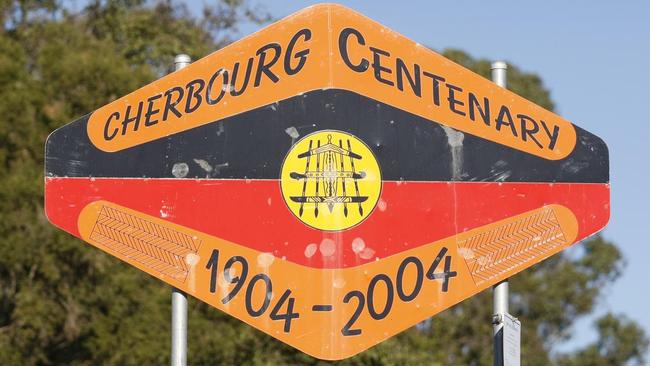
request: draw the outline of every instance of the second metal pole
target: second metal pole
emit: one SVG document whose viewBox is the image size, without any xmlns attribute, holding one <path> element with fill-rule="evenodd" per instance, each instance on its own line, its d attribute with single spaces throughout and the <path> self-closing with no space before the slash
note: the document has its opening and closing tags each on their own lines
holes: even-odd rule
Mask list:
<svg viewBox="0 0 650 366">
<path fill-rule="evenodd" d="M 503 349 L 503 335 L 504 317 L 509 311 L 508 307 L 509 285 L 507 279 L 493 286 L 493 306 L 494 310 L 493 317 L 493 331 L 494 353 L 494 366 L 504 366 Z M 507 87 L 507 64 L 502 61 L 496 61 L 491 64 L 491 73 L 492 81 L 499 86 L 505 88 Z"/>
<path fill-rule="evenodd" d="M 172 288 L 172 305 L 171 334 L 172 338 L 171 353 L 171 366 L 186 366 L 187 362 L 187 326 L 188 310 L 187 295 L 182 291 L 176 288 Z M 190 57 L 184 54 L 180 54 L 175 57 L 174 64 L 176 71 L 181 69 L 189 65 L 191 61 Z"/>
<path fill-rule="evenodd" d="M 187 316 L 188 312 L 187 299 L 187 294 L 176 288 L 172 288 L 172 324 L 171 329 L 172 337 L 171 360 L 171 366 L 186 366 L 187 362 Z"/>
</svg>

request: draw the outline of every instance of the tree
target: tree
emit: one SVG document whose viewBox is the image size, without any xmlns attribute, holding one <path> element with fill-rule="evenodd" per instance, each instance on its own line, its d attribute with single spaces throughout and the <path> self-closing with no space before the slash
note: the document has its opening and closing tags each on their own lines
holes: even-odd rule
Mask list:
<svg viewBox="0 0 650 366">
<path fill-rule="evenodd" d="M 244 21 L 266 21 L 269 15 L 242 0 L 221 0 L 195 18 L 182 4 L 171 1 L 116 0 L 92 1 L 83 10 L 73 11 L 52 0 L 0 0 L 0 116 L 0 257 L 0 360 L 13 365 L 141 365 L 169 363 L 169 287 L 50 226 L 43 215 L 43 142 L 50 131 L 169 72 L 174 55 L 183 51 L 196 59 L 230 42 L 238 24 Z M 513 296 L 512 312 L 524 321 L 523 352 L 527 365 L 557 364 L 563 366 L 643 363 L 648 344 L 645 334 L 635 322 L 609 314 L 597 321 L 600 337 L 594 344 L 568 354 L 551 357 L 554 343 L 571 338 L 571 326 L 578 317 L 591 314 L 603 289 L 623 271 L 623 260 L 616 246 L 599 235 L 514 277 L 511 282 Z M 340 364 L 348 365 L 455 364 L 491 365 L 491 295 L 487 291 L 436 316 L 431 320 Z M 198 301 L 190 300 L 190 364 L 326 364 L 299 352 Z M 553 103 L 539 76 L 509 67 L 509 88 L 551 110 Z M 450 50 L 445 55 L 487 77 L 490 64 L 485 60 L 477 60 L 460 51 Z"/>
<path fill-rule="evenodd" d="M 612 314 L 607 314 L 601 318 L 596 322 L 599 338 L 593 343 L 573 354 L 560 357 L 558 363 L 562 366 L 585 366 L 616 365 L 635 364 L 640 365 L 644 364 L 644 355 L 648 346 L 648 342 L 642 329 L 635 323 L 625 318 L 620 319 Z"/>
<path fill-rule="evenodd" d="M 43 215 L 43 142 L 51 130 L 147 83 L 167 72 L 176 53 L 185 52 L 196 58 L 228 43 L 240 20 L 250 18 L 251 7 L 243 1 L 220 1 L 201 18 L 192 18 L 184 6 L 170 2 L 146 3 L 142 1 L 95 1 L 79 12 L 72 12 L 53 1 L 23 0 L 0 2 L 0 14 L 3 26 L 0 35 L 0 79 L 2 83 L 0 109 L 3 117 L 0 123 L 0 234 L 0 359 L 5 364 L 25 365 L 48 364 L 162 364 L 168 359 L 169 307 L 169 289 L 92 249 L 50 226 Z"/>
</svg>

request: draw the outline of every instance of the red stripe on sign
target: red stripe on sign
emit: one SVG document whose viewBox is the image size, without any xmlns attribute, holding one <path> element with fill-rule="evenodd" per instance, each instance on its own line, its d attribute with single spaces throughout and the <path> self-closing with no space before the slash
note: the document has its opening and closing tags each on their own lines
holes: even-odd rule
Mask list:
<svg viewBox="0 0 650 366">
<path fill-rule="evenodd" d="M 46 214 L 52 223 L 79 237 L 77 221 L 81 209 L 95 200 L 106 200 L 157 217 L 260 251 L 273 253 L 277 257 L 314 268 L 332 268 L 351 267 L 382 258 L 549 204 L 560 204 L 569 208 L 575 215 L 579 224 L 578 241 L 604 227 L 609 219 L 609 185 L 589 183 L 554 183 L 440 182 L 384 182 L 381 197 L 371 216 L 356 227 L 340 232 L 324 232 L 307 227 L 289 211 L 281 195 L 279 182 L 275 180 L 201 180 L 183 179 L 47 178 L 45 188 Z"/>
</svg>

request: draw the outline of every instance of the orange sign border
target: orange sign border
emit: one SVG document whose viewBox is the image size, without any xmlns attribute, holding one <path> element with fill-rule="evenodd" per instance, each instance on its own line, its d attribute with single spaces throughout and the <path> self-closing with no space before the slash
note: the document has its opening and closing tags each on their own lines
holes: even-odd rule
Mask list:
<svg viewBox="0 0 650 366">
<path fill-rule="evenodd" d="M 570 122 L 505 89 L 428 49 L 348 8 L 334 4 L 322 4 L 306 8 L 245 38 L 209 55 L 182 69 L 137 90 L 95 111 L 88 120 L 87 131 L 92 143 L 103 151 L 114 152 L 223 119 L 227 117 L 313 90 L 335 88 L 356 92 L 461 131 L 550 160 L 560 160 L 572 152 L 576 143 L 576 130 Z"/>
<path fill-rule="evenodd" d="M 96 201 L 87 205 L 79 215 L 78 226 L 82 239 L 94 246 L 304 352 L 320 359 L 337 360 L 350 357 L 465 299 L 566 248 L 574 242 L 579 228 L 576 218 L 568 208 L 554 204 L 527 212 L 369 263 L 345 269 L 320 269 L 307 267 L 190 229 L 107 201 Z M 243 289 L 228 302 L 219 301 L 232 291 L 233 285 L 218 274 L 213 280 L 209 269 L 216 251 L 220 262 L 211 264 L 219 270 L 214 273 L 225 273 L 223 263 L 229 258 L 245 258 L 249 269 L 248 277 L 265 275 L 272 282 L 273 290 L 268 300 L 269 304 L 263 313 L 252 317 L 249 308 L 258 310 L 265 300 L 257 285 L 252 288 L 250 296 Z M 424 264 L 420 278 L 421 288 L 413 299 L 402 301 L 393 291 L 393 300 L 388 300 L 387 280 L 397 287 L 399 268 L 409 258 L 416 258 Z M 450 269 L 455 272 L 449 283 L 449 293 L 444 287 L 444 279 L 422 279 L 430 265 L 441 253 L 450 258 Z M 284 310 L 286 300 L 280 300 L 287 289 L 295 299 L 294 312 L 300 315 L 286 332 L 285 322 L 269 318 L 269 314 L 278 302 Z M 375 313 L 383 313 L 390 301 L 391 307 L 382 318 L 370 315 L 368 307 L 355 316 L 358 304 L 351 294 L 370 297 L 370 279 L 384 279 L 376 282 L 373 294 Z M 412 283 L 418 282 L 413 268 L 403 271 L 404 292 L 414 292 Z M 317 305 L 332 305 L 331 311 L 325 313 L 314 310 Z M 548 228 L 550 215 L 556 227 L 555 238 Z M 350 330 L 363 330 L 357 334 L 342 334 L 346 326 Z M 520 262 L 513 265 L 509 261 L 516 255 Z M 438 273 L 442 271 L 442 264 L 433 268 Z M 172 252 L 178 253 L 175 258 L 169 258 Z M 230 273 L 231 279 L 241 273 Z M 553 243 L 543 249 L 544 243 Z"/>
</svg>

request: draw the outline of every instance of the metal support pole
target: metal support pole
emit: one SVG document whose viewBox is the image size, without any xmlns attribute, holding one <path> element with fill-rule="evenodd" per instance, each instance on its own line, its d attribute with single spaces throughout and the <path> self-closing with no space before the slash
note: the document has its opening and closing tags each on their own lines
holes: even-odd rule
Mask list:
<svg viewBox="0 0 650 366">
<path fill-rule="evenodd" d="M 172 342 L 171 349 L 171 366 L 186 366 L 187 362 L 187 324 L 188 312 L 187 295 L 182 291 L 176 288 L 172 288 L 172 297 L 171 338 Z M 189 65 L 191 61 L 190 57 L 184 54 L 180 54 L 175 57 L 174 62 L 175 70 L 179 70 Z"/>
<path fill-rule="evenodd" d="M 492 322 L 493 322 L 494 359 L 494 366 L 504 366 L 503 348 L 503 336 L 504 316 L 509 311 L 508 307 L 509 285 L 507 279 L 493 286 L 493 306 L 494 310 Z M 492 81 L 499 86 L 505 88 L 507 87 L 507 64 L 502 61 L 496 61 L 491 64 L 491 73 Z"/>
<path fill-rule="evenodd" d="M 172 325 L 171 329 L 172 335 L 171 364 L 173 366 L 186 366 L 187 362 L 187 316 L 188 312 L 187 305 L 187 294 L 176 288 L 172 288 Z"/>
<path fill-rule="evenodd" d="M 500 87 L 507 88 L 507 66 L 506 62 L 502 61 L 496 61 L 491 64 L 491 73 L 492 81 Z"/>
</svg>

